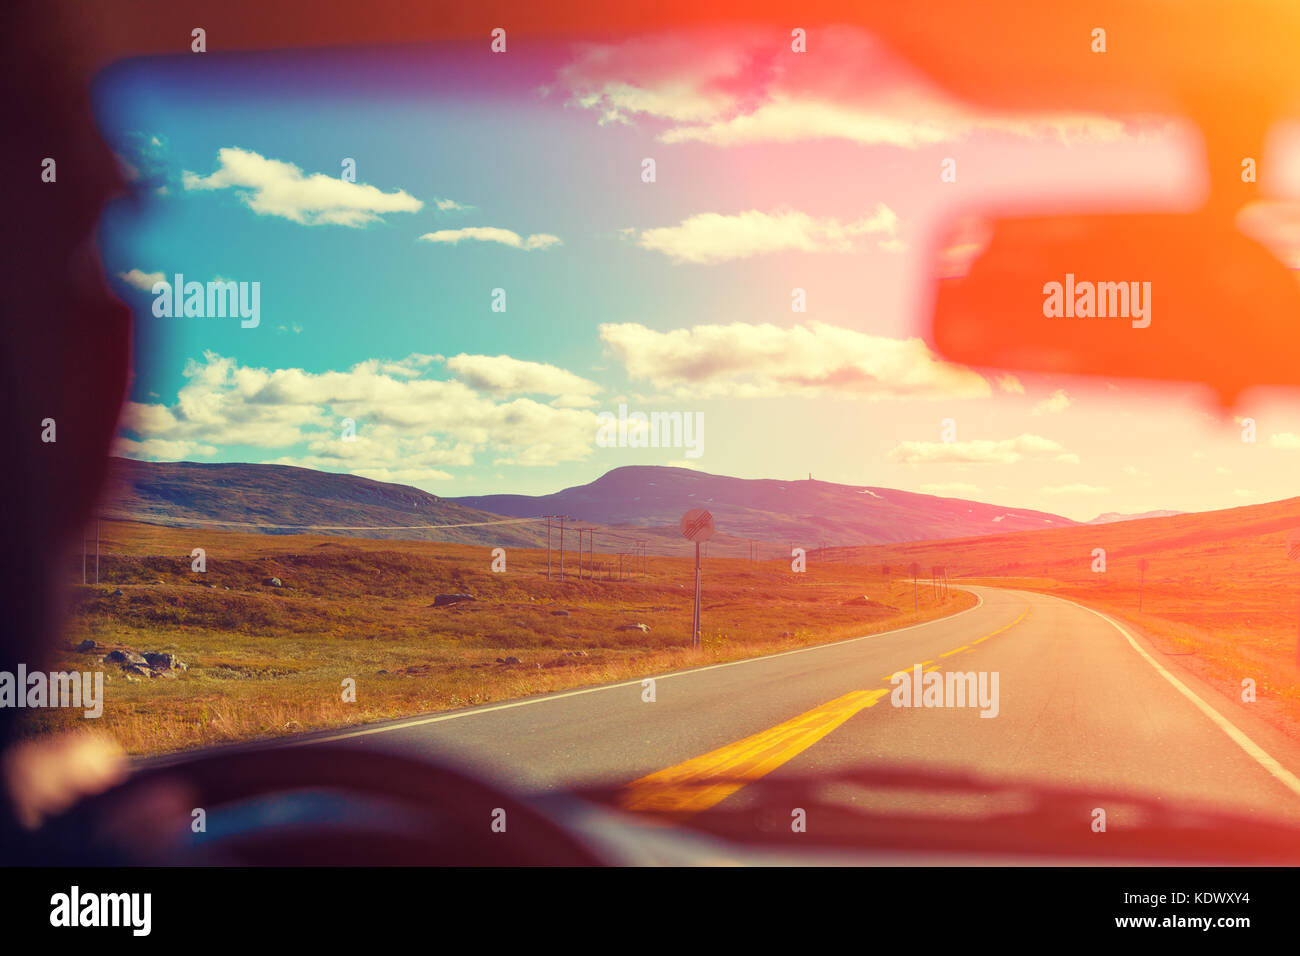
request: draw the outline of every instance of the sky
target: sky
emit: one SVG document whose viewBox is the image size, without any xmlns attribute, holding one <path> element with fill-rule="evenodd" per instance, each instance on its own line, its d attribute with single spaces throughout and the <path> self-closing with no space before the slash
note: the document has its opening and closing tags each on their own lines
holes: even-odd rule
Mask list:
<svg viewBox="0 0 1300 956">
<path fill-rule="evenodd" d="M 106 273 L 136 316 L 134 376 L 116 453 L 145 460 L 277 462 L 409 484 L 442 496 L 559 491 L 626 464 L 669 464 L 743 478 L 818 479 L 960 497 L 1088 519 L 1102 512 L 1219 509 L 1295 496 L 1289 474 L 1300 457 L 1300 404 L 1291 390 L 1253 390 L 1228 413 L 1200 386 L 1024 374 L 951 365 L 927 346 L 927 283 L 936 240 L 958 216 L 975 209 L 1189 210 L 1205 190 L 1196 132 L 1175 119 L 1065 115 L 997 116 L 962 106 L 940 93 L 856 28 L 813 30 L 802 53 L 771 29 L 722 29 L 492 49 L 488 43 L 375 51 L 185 55 L 116 64 L 96 83 L 96 113 L 132 187 L 100 221 Z M 258 318 L 155 314 L 178 273 L 188 282 L 258 283 Z M 646 447 L 599 440 L 601 415 L 615 415 L 680 413 L 702 423 L 698 447 Z"/>
</svg>

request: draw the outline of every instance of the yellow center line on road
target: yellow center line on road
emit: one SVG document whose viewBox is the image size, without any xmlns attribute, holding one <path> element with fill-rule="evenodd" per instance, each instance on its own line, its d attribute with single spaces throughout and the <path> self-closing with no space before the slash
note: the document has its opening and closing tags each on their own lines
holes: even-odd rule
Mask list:
<svg viewBox="0 0 1300 956">
<path fill-rule="evenodd" d="M 619 804 L 627 810 L 694 813 L 713 806 L 748 783 L 758 779 L 806 749 L 859 712 L 870 707 L 890 692 L 886 688 L 868 691 L 853 691 L 774 727 L 708 753 L 633 781 L 620 793 Z"/>
<path fill-rule="evenodd" d="M 696 813 L 705 810 L 787 762 L 826 736 L 859 712 L 871 707 L 891 692 L 889 688 L 850 692 L 780 724 L 705 754 L 642 777 L 626 785 L 617 798 L 619 805 L 626 810 L 682 814 Z M 1027 610 L 1012 622 L 979 639 L 985 640 L 1019 623 L 1028 615 Z M 936 664 L 925 672 L 939 669 L 942 665 Z M 956 650 L 970 649 L 968 644 Z"/>
<path fill-rule="evenodd" d="M 980 643 L 1018 624 L 1028 616 L 1029 612 L 1027 608 L 1021 615 L 1011 622 L 979 638 L 970 641 L 970 643 L 940 654 L 940 658 L 948 657 L 968 650 L 972 650 L 976 644 Z M 934 660 L 927 660 L 919 663 L 925 674 L 941 668 L 942 664 L 936 664 Z M 911 672 L 912 668 L 904 668 L 886 675 L 882 679 L 892 681 L 895 674 Z M 934 663 L 933 667 L 926 666 Z"/>
</svg>

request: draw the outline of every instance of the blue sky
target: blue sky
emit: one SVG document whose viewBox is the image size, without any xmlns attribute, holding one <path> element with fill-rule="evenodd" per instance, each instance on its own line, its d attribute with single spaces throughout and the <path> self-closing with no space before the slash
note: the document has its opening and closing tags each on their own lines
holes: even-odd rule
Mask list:
<svg viewBox="0 0 1300 956">
<path fill-rule="evenodd" d="M 741 477 L 816 477 L 960 496 L 1088 518 L 1101 511 L 1215 508 L 1292 495 L 1284 476 L 1300 442 L 1295 399 L 1280 393 L 1252 398 L 1260 438 L 1251 444 L 1194 389 L 1029 376 L 950 367 L 922 345 L 925 251 L 937 225 L 959 208 L 990 199 L 1081 204 L 1100 194 L 1117 203 L 1176 208 L 1199 186 L 1184 130 L 1087 117 L 1009 122 L 972 115 L 938 99 L 882 57 L 873 68 L 888 92 L 867 106 L 835 99 L 836 63 L 751 70 L 753 57 L 733 62 L 727 40 L 702 36 L 685 43 L 611 43 L 492 55 L 480 48 L 341 54 L 196 55 L 119 64 L 99 79 L 96 102 L 102 128 L 133 179 L 134 198 L 110 206 L 100 228 L 106 271 L 136 315 L 136 368 L 119 451 L 139 458 L 293 463 L 409 483 L 441 495 L 556 491 L 625 464 L 682 464 Z M 597 448 L 594 416 L 624 403 L 635 409 L 704 413 L 705 454 L 688 462 L 679 448 Z M 152 280 L 180 273 L 188 280 L 260 282 L 261 325 L 250 330 L 231 319 L 153 316 Z M 460 230 L 508 230 L 525 249 L 468 232 L 456 243 L 420 238 Z M 953 156 L 962 171 L 957 184 L 937 185 L 939 161 Z M 874 50 L 852 35 L 836 38 L 839 51 Z M 792 288 L 807 289 L 808 312 L 791 312 Z M 939 446 L 943 419 L 954 419 L 958 442 Z M 356 160 L 356 184 L 341 185 L 343 159 Z M 656 182 L 641 181 L 641 160 L 656 159 Z M 494 288 L 506 289 L 506 312 L 491 311 Z M 353 417 L 357 441 L 344 442 L 339 423 Z"/>
</svg>

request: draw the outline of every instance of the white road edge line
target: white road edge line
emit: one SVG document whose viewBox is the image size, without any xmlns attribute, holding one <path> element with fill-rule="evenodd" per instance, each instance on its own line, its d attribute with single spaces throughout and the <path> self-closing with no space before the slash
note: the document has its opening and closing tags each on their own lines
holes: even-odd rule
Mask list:
<svg viewBox="0 0 1300 956">
<path fill-rule="evenodd" d="M 948 621 L 979 609 L 985 603 L 978 593 L 967 591 L 977 597 L 976 605 L 950 615 L 904 627 L 829 643 L 794 649 L 783 652 L 710 665 L 604 685 L 481 707 L 407 721 L 398 724 L 376 727 L 305 740 L 286 743 L 282 746 L 301 746 L 330 742 L 405 729 L 455 719 L 626 687 L 641 686 L 643 681 L 652 677 L 657 681 L 694 674 L 721 668 L 753 663 L 863 641 Z"/>
<path fill-rule="evenodd" d="M 1057 598 L 1068 603 L 1097 615 L 1117 629 L 1134 649 L 1162 676 L 1187 698 L 1236 744 L 1281 783 L 1295 794 L 1300 797 L 1300 779 L 1257 744 L 1247 735 L 1179 680 L 1141 647 L 1127 629 L 1104 613 L 1064 598 Z"/>
</svg>

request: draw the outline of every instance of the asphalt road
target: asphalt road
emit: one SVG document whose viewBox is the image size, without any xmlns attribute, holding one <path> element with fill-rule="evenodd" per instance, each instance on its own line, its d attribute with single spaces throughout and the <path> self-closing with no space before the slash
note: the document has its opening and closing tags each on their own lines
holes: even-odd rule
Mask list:
<svg viewBox="0 0 1300 956">
<path fill-rule="evenodd" d="M 824 774 L 866 764 L 916 767 L 1077 788 L 1109 789 L 1202 804 L 1237 813 L 1300 820 L 1300 746 L 1250 712 L 1235 685 L 1211 686 L 1186 672 L 1177 660 L 1108 618 L 1061 598 L 1029 592 L 971 587 L 980 605 L 949 617 L 903 629 L 767 657 L 658 675 L 652 702 L 639 680 L 348 730 L 313 738 L 420 754 L 449 754 L 481 772 L 534 792 L 590 786 L 625 786 L 626 807 L 696 810 L 743 798 L 745 781 L 788 774 Z M 998 674 L 997 715 L 983 718 L 979 707 L 895 707 L 889 676 L 919 664 L 923 671 Z"/>
</svg>

